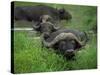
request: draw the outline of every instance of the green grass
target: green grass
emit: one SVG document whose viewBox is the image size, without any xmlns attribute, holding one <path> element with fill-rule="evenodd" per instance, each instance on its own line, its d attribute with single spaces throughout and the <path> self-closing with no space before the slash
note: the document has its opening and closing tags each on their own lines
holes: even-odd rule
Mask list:
<svg viewBox="0 0 100 75">
<path fill-rule="evenodd" d="M 85 47 L 79 50 L 81 51 L 77 52 L 76 57 L 75 55 L 76 60 L 66 60 L 62 55 L 58 54 L 57 55 L 53 49 L 49 49 L 44 47 L 43 49 L 41 45 L 41 40 L 39 39 L 35 39 L 35 36 L 37 36 L 37 34 L 25 31 L 15 31 L 14 34 L 14 73 L 22 73 L 39 72 L 43 72 L 60 71 L 74 70 L 87 69 L 96 69 L 97 67 L 97 35 L 93 33 L 88 35 L 90 39 L 89 41 Z M 47 5 L 58 8 L 58 9 L 63 7 L 67 10 L 72 14 L 72 18 L 71 22 L 62 21 L 61 24 L 65 27 L 67 28 L 76 29 L 88 32 L 89 31 L 96 25 L 96 7 L 85 6 L 81 6 L 67 5 L 45 4 Z M 37 4 L 33 3 L 25 3 L 16 2 L 15 5 L 18 6 L 28 6 L 37 5 L 38 3 Z M 28 24 L 25 22 L 26 23 L 21 24 L 21 25 Z M 20 28 L 20 23 L 15 23 L 18 24 Z M 29 27 L 27 26 L 25 25 L 25 27 Z"/>
<path fill-rule="evenodd" d="M 96 57 L 97 59 L 96 44 L 96 37 L 94 36 L 92 36 L 90 43 L 89 41 L 85 48 L 81 49 L 76 55 L 76 60 L 67 60 L 61 55 L 55 53 L 53 49 L 41 48 L 41 40 L 39 39 L 33 39 L 36 37 L 29 37 L 27 33 L 28 32 L 21 31 L 23 32 L 16 32 L 18 31 L 14 32 L 14 72 L 17 73 L 35 72 L 41 72 L 58 71 L 72 70 L 87 69 L 93 69 L 97 67 L 97 61 Z"/>
</svg>

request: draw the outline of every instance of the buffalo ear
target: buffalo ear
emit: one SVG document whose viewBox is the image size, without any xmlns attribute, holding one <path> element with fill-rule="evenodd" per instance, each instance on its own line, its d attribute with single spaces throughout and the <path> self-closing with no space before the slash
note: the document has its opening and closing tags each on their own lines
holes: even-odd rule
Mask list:
<svg viewBox="0 0 100 75">
<path fill-rule="evenodd" d="M 53 45 L 54 50 L 55 49 L 59 49 L 59 43 L 57 43 Z"/>
<path fill-rule="evenodd" d="M 78 49 L 82 47 L 82 45 L 80 45 L 76 40 L 75 46 L 76 44 L 75 49 Z"/>
<path fill-rule="evenodd" d="M 65 9 L 63 8 L 64 9 L 59 9 L 59 13 L 62 14 L 66 13 L 65 12 Z"/>
<path fill-rule="evenodd" d="M 38 24 L 33 25 L 33 29 L 37 30 L 35 31 L 40 31 L 40 26 L 41 28 L 40 23 L 36 23 Z"/>
</svg>

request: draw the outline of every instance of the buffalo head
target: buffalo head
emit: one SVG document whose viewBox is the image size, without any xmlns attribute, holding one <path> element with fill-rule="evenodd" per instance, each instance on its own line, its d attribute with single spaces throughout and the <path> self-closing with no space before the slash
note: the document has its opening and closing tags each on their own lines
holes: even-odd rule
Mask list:
<svg viewBox="0 0 100 75">
<path fill-rule="evenodd" d="M 43 43 L 46 47 L 49 47 L 59 50 L 61 54 L 62 54 L 66 57 L 71 58 L 75 55 L 75 53 L 77 50 L 78 49 L 82 47 L 83 45 L 84 47 L 84 42 L 79 40 L 77 36 L 72 33 L 61 33 L 55 37 L 52 36 L 52 33 L 51 35 L 47 35 L 46 33 L 46 35 L 44 34 L 42 39 Z M 47 37 L 46 38 L 46 36 L 47 36 Z M 52 39 L 52 37 L 53 37 L 53 38 Z"/>
<path fill-rule="evenodd" d="M 64 9 L 59 9 L 58 12 L 59 10 L 59 15 L 60 19 L 65 20 L 63 19 L 70 20 L 72 19 L 72 15 L 67 11 L 63 8 Z"/>
<path fill-rule="evenodd" d="M 49 32 L 50 33 L 55 31 L 59 29 L 59 26 L 54 26 L 56 25 L 52 23 L 53 20 L 51 16 L 47 15 L 42 15 L 40 18 L 39 22 L 35 25 L 33 25 L 33 28 L 37 31 L 42 32 L 40 33 Z"/>
</svg>

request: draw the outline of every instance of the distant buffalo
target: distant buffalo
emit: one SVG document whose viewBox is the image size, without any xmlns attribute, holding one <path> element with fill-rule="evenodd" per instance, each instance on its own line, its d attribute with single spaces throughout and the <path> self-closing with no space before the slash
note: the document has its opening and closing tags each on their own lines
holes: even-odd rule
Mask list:
<svg viewBox="0 0 100 75">
<path fill-rule="evenodd" d="M 39 21 L 40 16 L 45 15 L 50 15 L 54 20 L 52 21 L 66 20 L 70 20 L 72 17 L 70 13 L 64 9 L 59 9 L 59 10 L 55 8 L 49 6 L 43 5 L 39 5 L 35 6 L 16 6 L 14 9 L 14 16 L 15 20 L 21 20 L 34 21 L 36 22 Z"/>
<path fill-rule="evenodd" d="M 86 43 L 88 39 L 87 34 L 85 32 L 81 32 L 77 30 L 71 29 L 61 29 L 59 30 L 58 30 L 50 34 L 49 35 L 46 31 L 43 35 L 42 33 L 42 40 L 43 46 L 47 47 L 48 48 L 52 48 L 57 50 L 66 57 L 69 58 L 73 58 L 73 56 L 74 56 L 76 51 L 86 45 Z"/>
<path fill-rule="evenodd" d="M 34 29 L 39 32 L 42 33 L 46 32 L 51 33 L 58 30 L 59 28 L 60 30 L 60 26 L 55 24 L 54 22 L 53 24 L 53 20 L 51 16 L 47 15 L 44 15 L 40 16 L 40 19 L 38 23 L 37 24 L 33 24 L 33 29 Z"/>
</svg>

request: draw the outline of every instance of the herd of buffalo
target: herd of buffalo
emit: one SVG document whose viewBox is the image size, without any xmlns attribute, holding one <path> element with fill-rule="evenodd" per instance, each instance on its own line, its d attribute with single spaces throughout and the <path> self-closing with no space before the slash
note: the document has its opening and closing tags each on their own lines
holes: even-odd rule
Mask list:
<svg viewBox="0 0 100 75">
<path fill-rule="evenodd" d="M 87 34 L 84 32 L 82 32 L 78 30 L 73 29 L 61 28 L 59 24 L 60 24 L 61 20 L 65 20 L 68 21 L 72 19 L 72 15 L 67 11 L 63 8 L 61 9 L 57 9 L 49 6 L 43 5 L 37 5 L 35 6 L 16 6 L 14 9 L 14 19 L 17 20 L 24 20 L 28 21 L 35 22 L 35 24 L 33 24 L 33 29 L 36 30 L 36 31 L 41 33 L 41 36 L 42 46 L 48 48 L 52 48 L 63 55 L 65 57 L 70 59 L 74 57 L 76 52 L 81 48 L 85 46 L 88 39 Z"/>
</svg>

